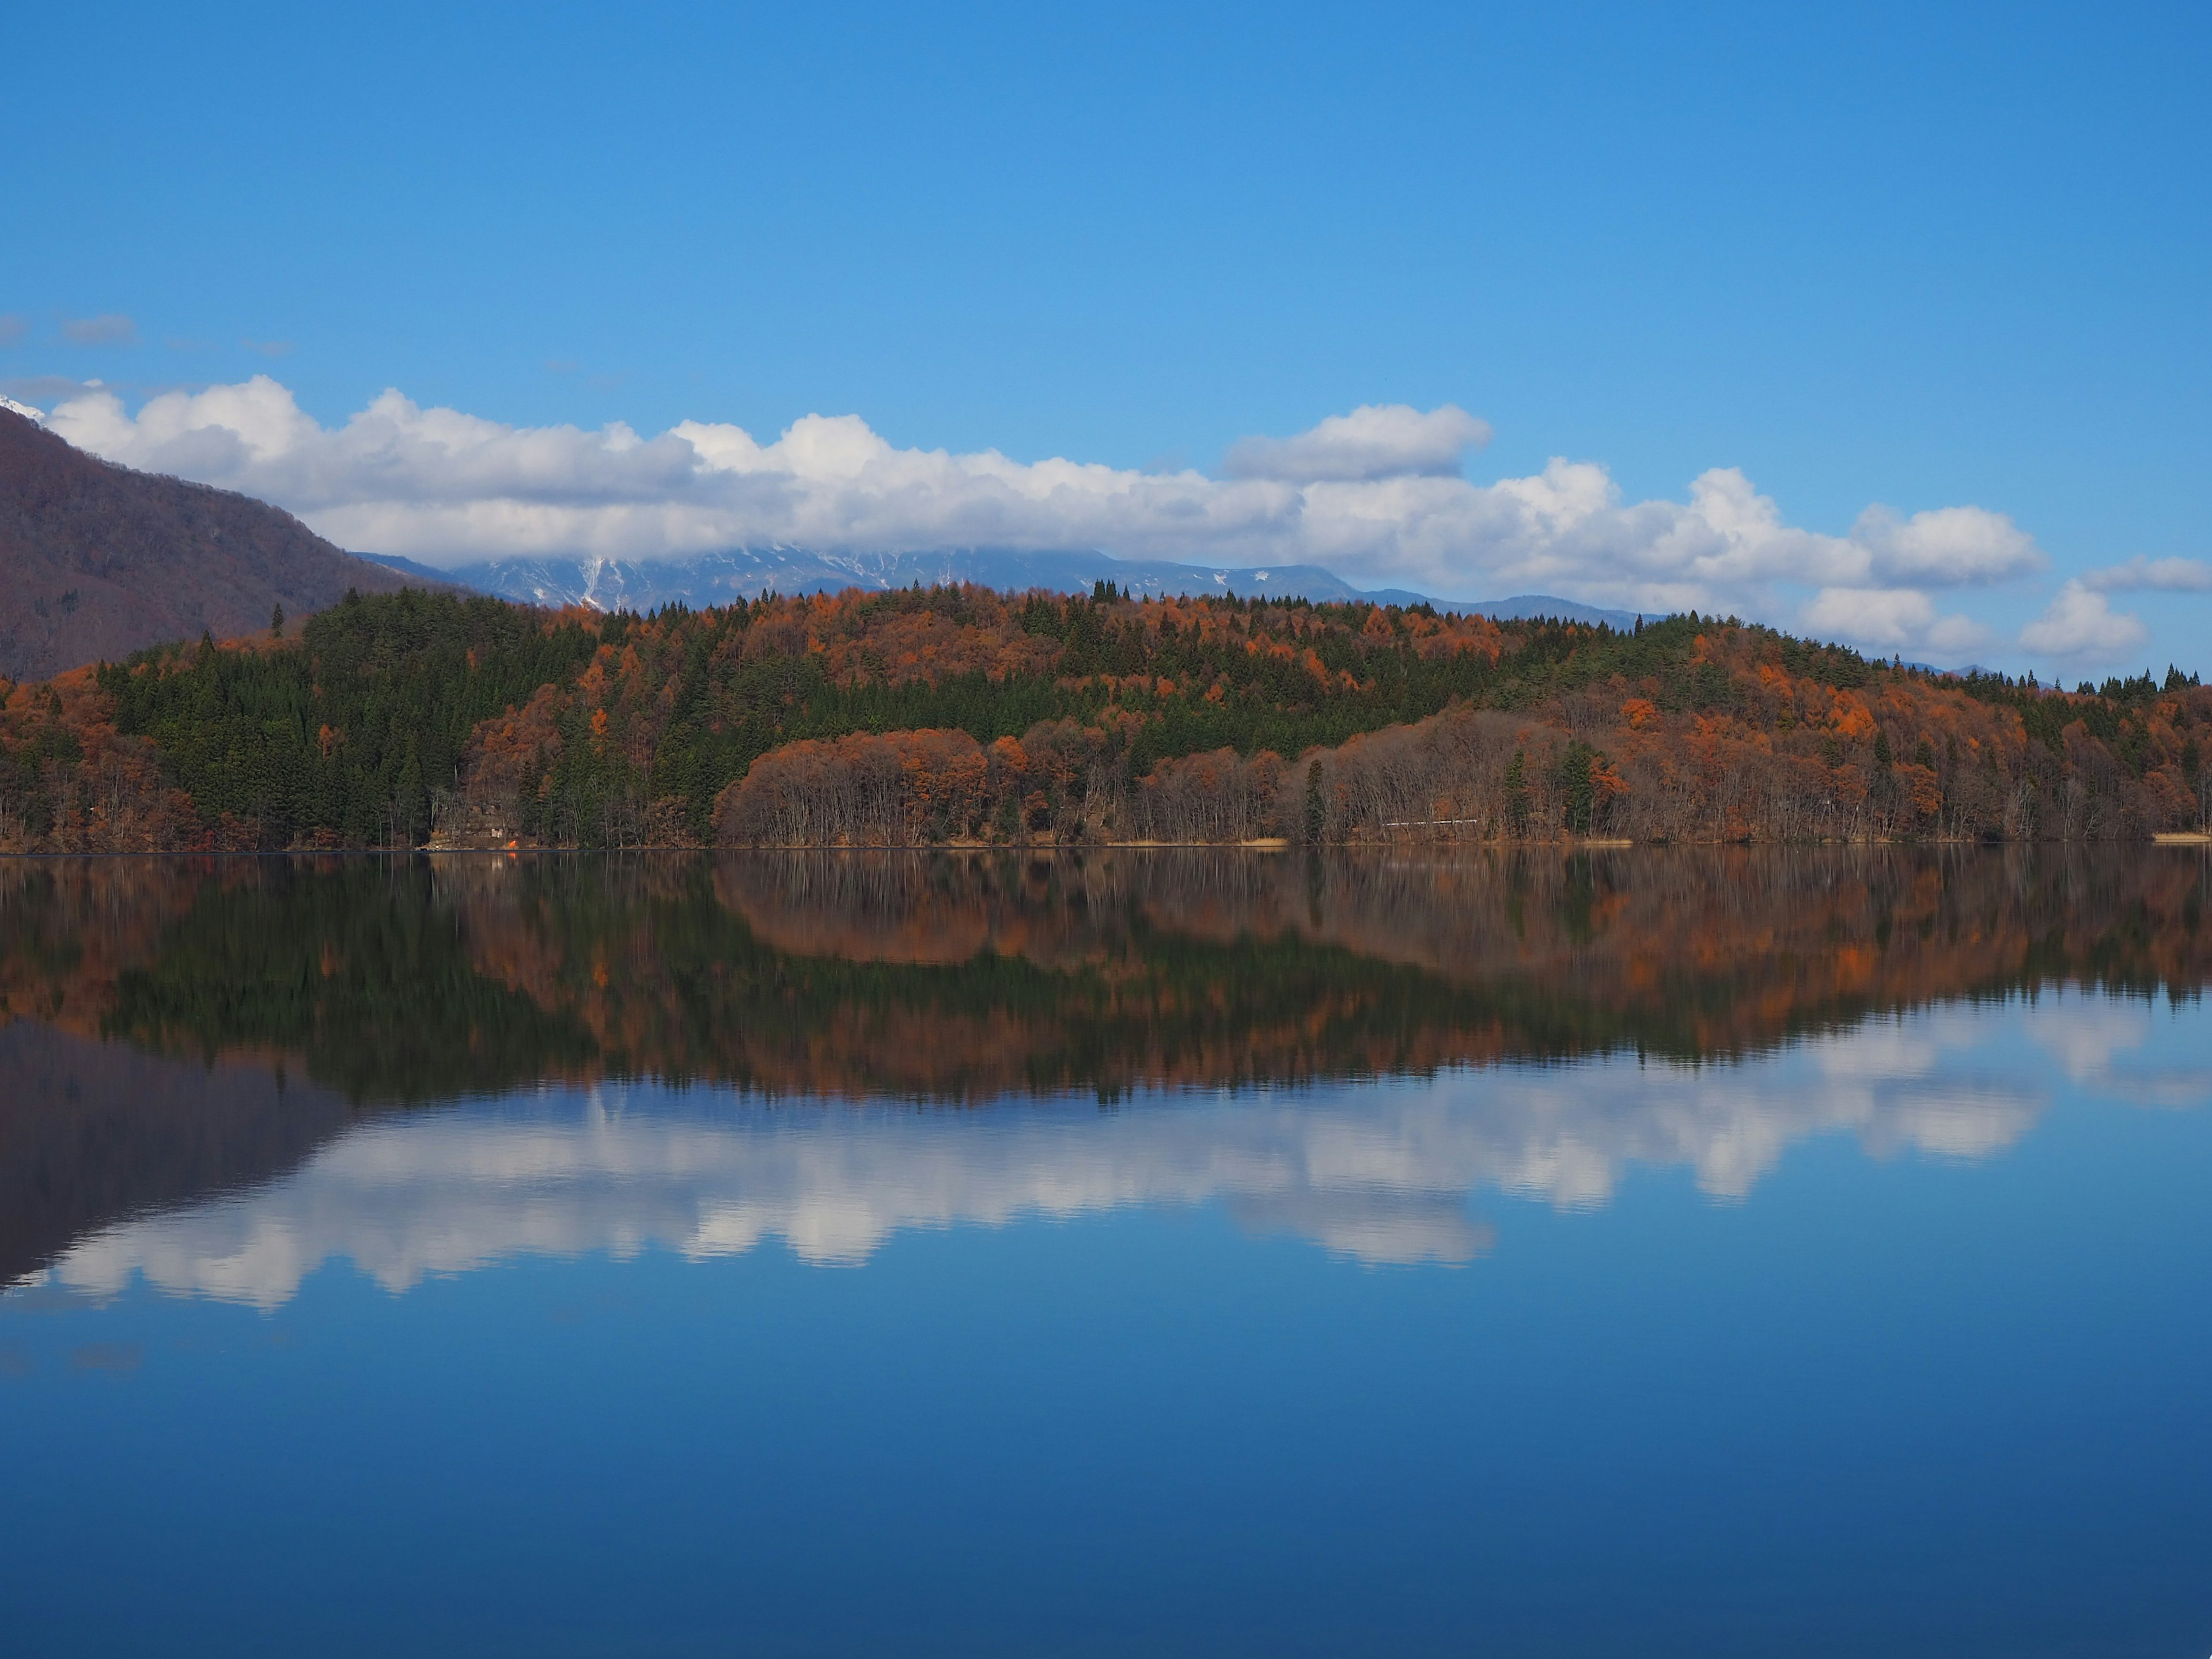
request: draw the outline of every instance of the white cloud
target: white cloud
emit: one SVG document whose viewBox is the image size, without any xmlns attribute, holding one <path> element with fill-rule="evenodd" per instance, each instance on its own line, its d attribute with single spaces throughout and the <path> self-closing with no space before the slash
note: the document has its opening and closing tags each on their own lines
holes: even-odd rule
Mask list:
<svg viewBox="0 0 2212 1659">
<path fill-rule="evenodd" d="M 19 313 L 0 313 L 0 347 L 12 346 L 21 341 L 28 331 L 27 319 Z"/>
<path fill-rule="evenodd" d="M 1498 1188 L 1575 1211 L 1607 1204 L 1632 1168 L 1685 1168 L 1714 1197 L 1745 1198 L 1793 1146 L 1825 1134 L 1851 1133 L 1875 1152 L 1983 1159 L 2017 1142 L 2042 1111 L 2050 1088 L 2030 1057 L 1990 1076 L 1960 1060 L 1989 1025 L 1926 1012 L 1825 1035 L 1735 1067 L 1680 1066 L 1616 1056 L 1573 1067 L 1450 1068 L 1432 1078 L 1236 1097 L 1200 1091 L 1138 1097 L 1111 1115 L 1049 1100 L 1000 1111 L 921 1113 L 860 1105 L 823 1113 L 789 1100 L 766 1112 L 716 1090 L 695 1094 L 651 1084 L 536 1090 L 446 1113 L 396 1115 L 349 1132 L 266 1186 L 119 1223 L 76 1243 L 55 1263 L 54 1280 L 83 1295 L 113 1296 L 138 1277 L 165 1291 L 276 1308 L 326 1259 L 346 1256 L 392 1291 L 526 1255 L 630 1254 L 653 1244 L 696 1260 L 748 1252 L 778 1237 L 808 1263 L 857 1266 L 902 1231 L 1096 1216 L 1135 1206 L 1225 1206 L 1248 1226 L 1305 1236 L 1334 1252 L 1373 1263 L 1467 1262 L 1488 1250 L 1492 1231 L 1469 1212 L 1478 1193 Z M 2018 1004 L 1995 1016 L 2023 1057 Z"/>
<path fill-rule="evenodd" d="M 1923 511 L 1905 520 L 1884 507 L 1867 508 L 1854 527 L 1851 540 L 1869 551 L 1870 574 L 1897 582 L 1952 585 L 1993 581 L 2039 570 L 2047 562 L 2031 538 L 2005 516 L 1968 506 Z"/>
<path fill-rule="evenodd" d="M 2139 555 L 2120 565 L 2089 572 L 2081 579 L 2083 586 L 2094 592 L 2142 591 L 2212 592 L 2212 562 L 2172 557 L 2153 561 Z"/>
<path fill-rule="evenodd" d="M 2149 632 L 2132 613 L 2114 613 L 2102 593 L 2092 591 L 2079 579 L 2067 580 L 2041 617 L 2024 627 L 2020 643 L 2031 652 L 2086 664 L 2107 664 L 2148 641 Z"/>
<path fill-rule="evenodd" d="M 1492 434 L 1487 423 L 1448 404 L 1426 413 L 1402 405 L 1363 405 L 1347 415 L 1328 417 L 1305 433 L 1286 440 L 1251 436 L 1231 447 L 1223 471 L 1231 478 L 1269 478 L 1296 483 L 1367 481 L 1405 475 L 1445 476 L 1456 474 L 1468 453 L 1487 444 Z"/>
<path fill-rule="evenodd" d="M 1802 609 L 1802 617 L 1808 628 L 1822 637 L 1844 639 L 1895 653 L 1926 653 L 1954 661 L 1989 643 L 1988 630 L 1964 616 L 1940 614 L 1930 595 L 1917 588 L 1829 588 L 1821 589 Z"/>
<path fill-rule="evenodd" d="M 448 564 L 492 556 L 553 554 L 644 559 L 775 544 L 831 550 L 906 551 L 952 546 L 1097 549 L 1119 556 L 1257 564 L 1322 563 L 1355 580 L 1397 583 L 1455 598 L 1539 591 L 1657 613 L 1682 608 L 1779 615 L 1776 585 L 1840 590 L 1915 588 L 1982 582 L 2039 566 L 2043 556 L 2005 516 L 1968 506 L 1901 516 L 1871 508 L 1846 537 L 1795 529 L 1740 471 L 1716 468 L 1692 482 L 1688 500 L 1626 502 L 1602 465 L 1556 459 L 1534 476 L 1474 483 L 1455 469 L 1488 429 L 1462 410 L 1367 406 L 1286 440 L 1250 440 L 1231 450 L 1231 477 L 1146 472 L 1057 459 L 1021 463 L 1000 453 L 895 448 L 855 416 L 805 416 L 767 444 L 734 425 L 686 422 L 647 440 L 625 426 L 515 428 L 384 393 L 339 427 L 321 427 L 276 380 L 259 374 L 243 383 L 154 396 L 134 416 L 112 391 L 91 391 L 59 403 L 49 422 L 72 442 L 120 462 L 237 489 L 283 504 L 343 546 Z"/>
<path fill-rule="evenodd" d="M 2152 1019 L 2147 1004 L 2060 995 L 2034 1007 L 2029 1024 L 2030 1035 L 2051 1054 L 2066 1076 L 2077 1083 L 2096 1084 L 2111 1076 L 2118 1055 L 2142 1048 L 2152 1036 Z"/>
</svg>

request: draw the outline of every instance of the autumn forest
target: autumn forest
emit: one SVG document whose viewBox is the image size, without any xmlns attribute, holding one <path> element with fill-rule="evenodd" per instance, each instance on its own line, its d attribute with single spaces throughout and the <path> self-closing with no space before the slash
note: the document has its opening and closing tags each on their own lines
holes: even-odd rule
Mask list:
<svg viewBox="0 0 2212 1659">
<path fill-rule="evenodd" d="M 1444 614 L 1430 608 L 1208 598 L 1136 601 L 1103 583 L 1087 598 L 951 587 L 793 598 L 637 615 L 544 611 L 450 594 L 351 595 L 300 628 L 153 650 L 35 684 L 0 684 L 0 851 L 40 852 L 445 847 L 718 847 L 1635 842 L 2097 841 L 2202 831 L 2212 812 L 2212 693 L 2178 670 L 2065 691 L 1998 675 L 1939 676 L 1736 622 L 1685 616 L 1613 628 Z"/>
</svg>

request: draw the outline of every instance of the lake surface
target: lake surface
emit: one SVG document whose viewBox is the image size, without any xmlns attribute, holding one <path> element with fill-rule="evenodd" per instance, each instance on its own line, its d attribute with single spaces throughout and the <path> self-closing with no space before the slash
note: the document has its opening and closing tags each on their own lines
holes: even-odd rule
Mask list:
<svg viewBox="0 0 2212 1659">
<path fill-rule="evenodd" d="M 2177 1656 L 2212 1652 L 2212 870 L 2200 850 L 1557 851 L 1361 859 L 1224 854 L 4 861 L 0 879 L 0 1647 L 9 1654 Z"/>
</svg>

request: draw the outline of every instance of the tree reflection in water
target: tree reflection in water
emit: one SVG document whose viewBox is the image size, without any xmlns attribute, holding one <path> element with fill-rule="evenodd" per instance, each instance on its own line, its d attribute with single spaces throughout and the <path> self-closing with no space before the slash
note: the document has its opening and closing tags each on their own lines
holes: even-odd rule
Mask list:
<svg viewBox="0 0 2212 1659">
<path fill-rule="evenodd" d="M 811 1261 L 857 1261 L 898 1228 L 1207 1200 L 1367 1261 L 1467 1261 L 1486 1247 L 1468 1194 L 1489 1186 L 1572 1206 L 1603 1202 L 1630 1164 L 1688 1165 L 1709 1193 L 1742 1195 L 1796 1139 L 1847 1130 L 1873 1146 L 1972 1158 L 2007 1146 L 2035 1119 L 2056 1069 L 2151 1100 L 2202 1099 L 2208 1079 L 2125 1072 L 2159 999 L 2194 1000 L 2212 965 L 2203 858 L 2159 849 L 1516 852 L 1437 860 L 1120 853 L 1042 859 L 880 854 L 42 863 L 0 872 L 9 1102 L 0 1108 L 0 1274 L 56 1262 L 66 1284 L 101 1291 L 137 1272 L 179 1291 L 281 1302 L 316 1261 L 343 1253 L 392 1286 L 520 1250 L 576 1251 L 643 1242 L 703 1255 L 779 1237 Z"/>
</svg>

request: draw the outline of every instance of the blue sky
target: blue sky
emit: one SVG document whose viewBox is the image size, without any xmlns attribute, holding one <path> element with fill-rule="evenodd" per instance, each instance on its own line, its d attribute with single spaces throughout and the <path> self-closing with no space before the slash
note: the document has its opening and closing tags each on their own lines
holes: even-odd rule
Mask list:
<svg viewBox="0 0 2212 1659">
<path fill-rule="evenodd" d="M 353 542 L 433 556 L 515 549 L 533 532 L 589 550 L 679 550 L 737 525 L 895 539 L 1006 525 L 1008 538 L 1052 538 L 1048 516 L 975 517 L 972 467 L 957 511 L 922 521 L 734 507 L 654 451 L 665 502 L 633 470 L 606 485 L 629 530 L 538 509 L 578 495 L 538 471 L 459 514 L 452 468 L 392 465 L 392 446 L 499 440 L 481 424 L 446 438 L 404 413 L 317 453 L 199 404 L 155 431 L 135 423 L 147 397 L 270 377 L 325 437 L 386 390 L 504 428 L 737 426 L 767 446 L 805 416 L 844 416 L 836 477 L 934 450 L 1216 477 L 1239 439 L 1297 434 L 1364 406 L 1465 410 L 1495 434 L 1457 459 L 1473 485 L 1540 477 L 1553 457 L 1598 466 L 1626 513 L 1536 547 L 1525 491 L 1443 501 L 1432 459 L 1360 474 L 1358 500 L 1188 489 L 1127 515 L 1077 514 L 1064 529 L 1157 556 L 1177 512 L 1236 520 L 1194 559 L 1316 556 L 1363 574 L 1475 595 L 1525 579 L 1601 600 L 1694 594 L 1919 654 L 2087 672 L 2175 659 L 2212 669 L 2208 392 L 2212 17 L 2203 8 L 1461 6 L 1391 9 L 692 8 L 56 8 L 9 20 L 0 191 L 0 385 L 50 412 L 100 379 L 120 401 L 63 429 L 127 459 L 260 489 Z M 1779 517 L 1752 554 L 1675 568 L 1636 538 L 1721 533 L 1638 505 L 1680 503 L 1712 469 L 1735 469 Z M 1972 506 L 2005 520 L 1929 521 L 1907 554 L 1859 519 L 1877 502 L 1899 516 Z M 1377 512 L 1426 515 L 1368 548 L 1341 527 Z M 173 446 L 225 419 L 243 447 Z M 361 501 L 371 437 L 390 500 Z M 1269 543 L 1286 512 L 1334 527 Z M 621 542 L 654 514 L 666 545 Z"/>
</svg>

